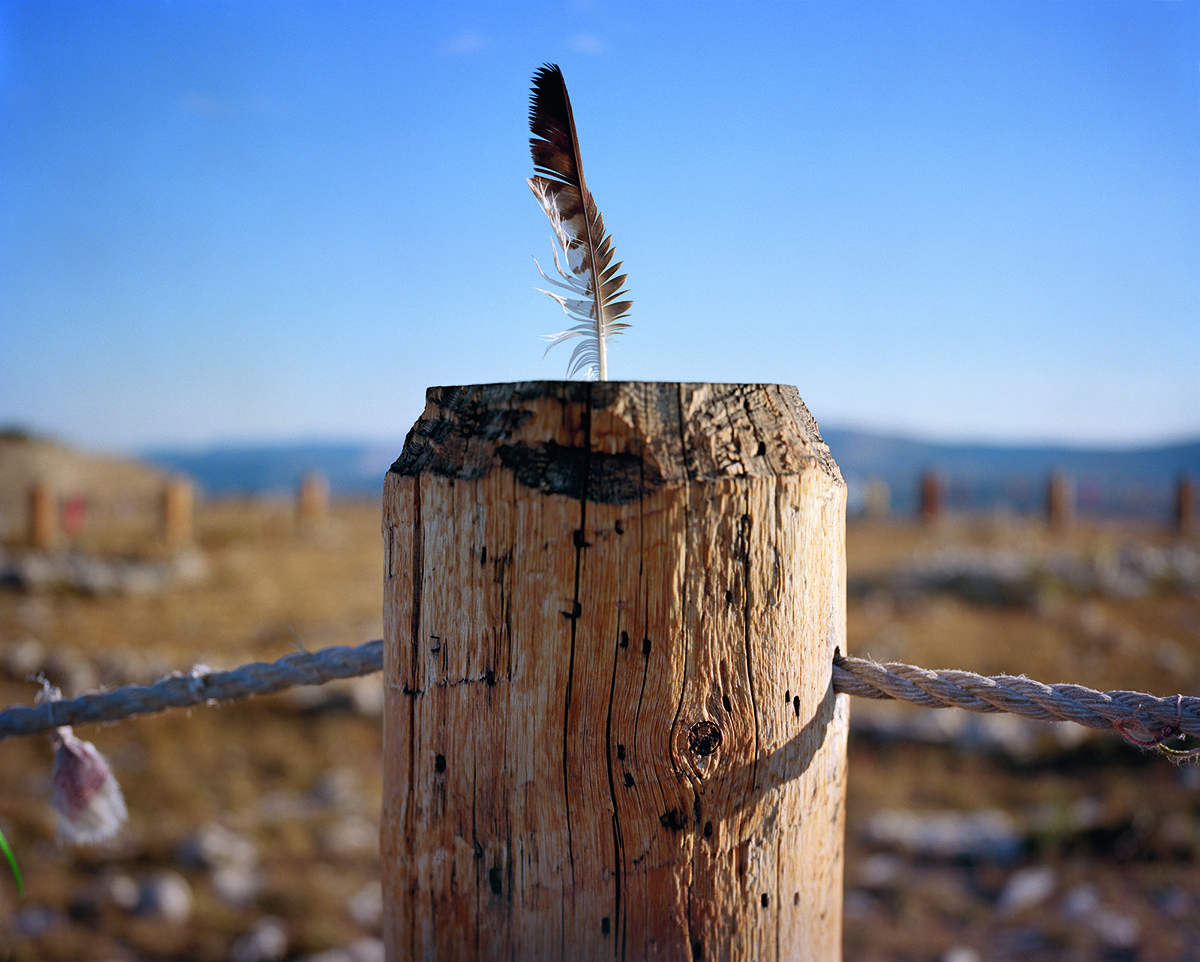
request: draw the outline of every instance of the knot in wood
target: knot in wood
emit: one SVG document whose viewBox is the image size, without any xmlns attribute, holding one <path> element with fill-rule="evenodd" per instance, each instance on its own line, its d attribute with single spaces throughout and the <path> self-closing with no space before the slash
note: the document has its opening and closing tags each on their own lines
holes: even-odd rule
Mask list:
<svg viewBox="0 0 1200 962">
<path fill-rule="evenodd" d="M 722 736 L 720 729 L 714 722 L 708 720 L 695 723 L 689 731 L 688 744 L 690 750 L 693 754 L 703 757 L 713 754 L 721 744 Z"/>
</svg>

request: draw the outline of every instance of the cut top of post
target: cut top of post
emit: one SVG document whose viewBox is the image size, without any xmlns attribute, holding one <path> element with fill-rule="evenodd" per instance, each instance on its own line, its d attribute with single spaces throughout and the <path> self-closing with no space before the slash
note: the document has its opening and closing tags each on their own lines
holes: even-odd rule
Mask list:
<svg viewBox="0 0 1200 962">
<path fill-rule="evenodd" d="M 426 410 L 412 429 L 391 472 L 409 476 L 427 473 L 464 480 L 477 479 L 499 468 L 508 469 L 523 486 L 596 502 L 618 504 L 639 500 L 664 484 L 738 477 L 780 476 L 818 471 L 843 484 L 840 472 L 796 388 L 784 385 L 609 381 L 605 382 L 537 381 L 428 388 Z"/>
</svg>

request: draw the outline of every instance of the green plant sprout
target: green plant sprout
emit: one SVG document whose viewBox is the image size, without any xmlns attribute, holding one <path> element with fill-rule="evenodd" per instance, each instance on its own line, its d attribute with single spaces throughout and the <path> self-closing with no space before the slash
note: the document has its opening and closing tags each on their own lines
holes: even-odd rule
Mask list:
<svg viewBox="0 0 1200 962">
<path fill-rule="evenodd" d="M 18 895 L 23 897 L 24 893 L 23 880 L 14 854 L 2 832 L 0 832 L 0 848 L 8 862 L 11 871 L 14 877 L 16 883 Z"/>
</svg>

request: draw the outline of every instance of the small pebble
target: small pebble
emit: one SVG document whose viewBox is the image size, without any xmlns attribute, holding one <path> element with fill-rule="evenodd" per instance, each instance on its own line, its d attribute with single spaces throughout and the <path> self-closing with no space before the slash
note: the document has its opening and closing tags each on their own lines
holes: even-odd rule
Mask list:
<svg viewBox="0 0 1200 962">
<path fill-rule="evenodd" d="M 287 950 L 288 941 L 286 929 L 283 920 L 272 915 L 259 920 L 250 930 L 235 940 L 230 948 L 229 955 L 231 962 L 271 962 L 283 958 Z"/>
<path fill-rule="evenodd" d="M 997 912 L 1005 916 L 1014 914 L 1041 904 L 1048 900 L 1053 893 L 1056 885 L 1056 874 L 1053 869 L 1045 866 L 1033 866 L 1015 871 L 1005 884 L 997 900 Z"/>
<path fill-rule="evenodd" d="M 174 871 L 162 871 L 143 882 L 136 910 L 139 915 L 156 917 L 174 924 L 180 924 L 188 920 L 192 914 L 193 898 L 191 886 L 183 876 Z"/>
</svg>

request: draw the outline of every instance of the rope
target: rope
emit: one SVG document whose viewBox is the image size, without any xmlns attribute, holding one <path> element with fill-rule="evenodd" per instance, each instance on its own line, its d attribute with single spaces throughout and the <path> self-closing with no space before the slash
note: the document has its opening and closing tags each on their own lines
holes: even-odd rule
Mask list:
<svg viewBox="0 0 1200 962">
<path fill-rule="evenodd" d="M 38 705 L 13 707 L 0 713 L 0 739 L 43 731 L 59 726 L 108 721 L 158 712 L 171 708 L 209 705 L 256 695 L 271 694 L 296 686 L 321 684 L 333 680 L 370 674 L 382 668 L 382 640 L 375 640 L 356 647 L 329 647 L 313 653 L 296 651 L 272 663 L 251 663 L 229 671 L 216 671 L 198 665 L 187 674 L 174 674 L 150 685 L 128 685 L 110 691 L 83 695 L 70 700 L 46 701 Z"/>
<path fill-rule="evenodd" d="M 1098 692 L 1072 683 L 1048 685 L 1022 676 L 985 676 L 958 670 L 933 671 L 901 663 L 881 664 L 865 659 L 838 656 L 833 661 L 833 684 L 836 692 L 876 699 L 895 699 L 930 708 L 955 707 L 978 713 L 1006 712 L 1037 720 L 1073 722 L 1086 727 L 1101 729 L 1116 728 L 1126 739 L 1143 747 L 1155 747 L 1168 738 L 1185 735 L 1200 736 L 1200 698 L 1179 695 L 1164 697 L 1129 691 Z M 1145 740 L 1134 735 L 1137 730 L 1147 734 Z"/>
<path fill-rule="evenodd" d="M 1164 698 L 1131 691 L 1100 692 L 1072 684 L 1047 685 L 1021 676 L 984 676 L 957 670 L 932 671 L 901 663 L 881 663 L 837 655 L 834 659 L 832 681 L 836 693 L 879 699 L 896 699 L 929 708 L 955 707 L 981 713 L 1007 712 L 1043 721 L 1067 721 L 1097 729 L 1116 728 L 1128 741 L 1141 747 L 1159 747 L 1171 754 L 1183 754 L 1160 745 L 1165 739 L 1185 735 L 1200 736 L 1200 698 L 1178 695 Z M 39 732 L 65 725 L 109 721 L 181 707 L 211 704 L 373 673 L 382 669 L 382 641 L 375 640 L 356 647 L 330 647 L 314 653 L 294 652 L 272 663 L 252 663 L 230 671 L 214 671 L 199 665 L 189 673 L 170 676 L 150 685 L 129 685 L 114 690 L 31 706 L 19 706 L 0 712 L 0 739 Z"/>
</svg>

